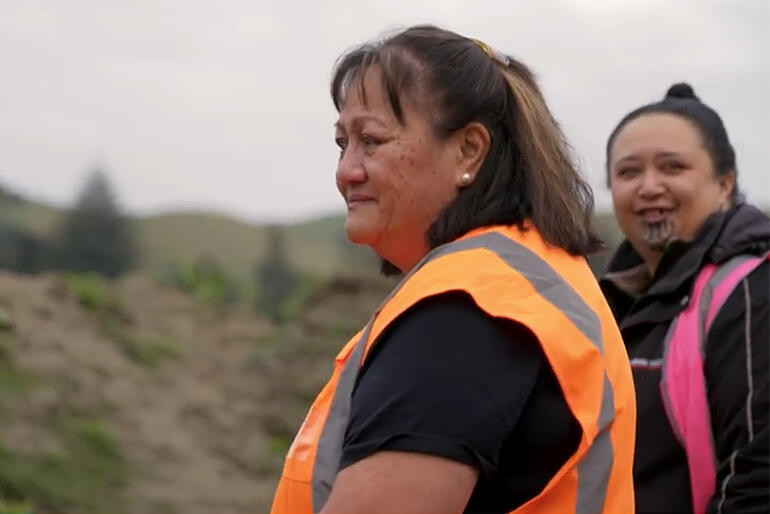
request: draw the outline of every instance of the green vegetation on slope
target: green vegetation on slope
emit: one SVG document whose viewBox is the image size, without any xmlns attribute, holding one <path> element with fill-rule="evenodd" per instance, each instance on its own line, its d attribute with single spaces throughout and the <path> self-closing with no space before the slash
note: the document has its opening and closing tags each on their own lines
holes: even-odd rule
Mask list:
<svg viewBox="0 0 770 514">
<path fill-rule="evenodd" d="M 64 277 L 67 284 L 81 305 L 87 309 L 94 311 L 115 311 L 119 309 L 119 300 L 106 280 L 97 273 L 65 273 Z"/>
<path fill-rule="evenodd" d="M 25 502 L 33 498 L 36 509 L 59 512 L 72 510 L 102 512 L 114 512 L 120 504 L 119 499 L 127 479 L 127 467 L 121 448 L 106 426 L 94 419 L 71 416 L 60 416 L 52 421 L 61 439 L 63 449 L 59 452 L 19 453 L 0 445 L 0 502 Z"/>
<path fill-rule="evenodd" d="M 0 328 L 0 393 L 8 394 L 11 393 L 20 393 L 26 391 L 35 384 L 34 378 L 18 370 L 14 364 L 10 350 L 10 339 L 4 329 Z M 0 313 L 4 312 L 2 311 L 0 307 Z"/>
<path fill-rule="evenodd" d="M 158 369 L 164 360 L 179 360 L 182 356 L 182 349 L 180 344 L 169 336 L 158 334 L 147 335 L 136 332 L 114 320 L 110 320 L 104 325 L 105 334 L 110 338 L 117 341 L 126 357 L 140 366 L 150 369 Z"/>
</svg>

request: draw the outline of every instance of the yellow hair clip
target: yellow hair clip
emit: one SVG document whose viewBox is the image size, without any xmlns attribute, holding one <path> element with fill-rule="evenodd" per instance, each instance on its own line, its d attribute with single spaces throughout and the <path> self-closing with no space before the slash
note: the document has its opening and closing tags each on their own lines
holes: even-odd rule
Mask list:
<svg viewBox="0 0 770 514">
<path fill-rule="evenodd" d="M 471 38 L 471 40 L 483 50 L 487 55 L 491 59 L 506 67 L 510 66 L 510 58 L 506 55 L 494 49 L 479 39 Z"/>
</svg>

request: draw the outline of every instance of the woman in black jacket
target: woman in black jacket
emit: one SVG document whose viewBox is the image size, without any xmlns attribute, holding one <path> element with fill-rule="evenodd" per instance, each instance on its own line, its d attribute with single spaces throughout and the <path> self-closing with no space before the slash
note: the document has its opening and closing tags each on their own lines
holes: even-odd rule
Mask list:
<svg viewBox="0 0 770 514">
<path fill-rule="evenodd" d="M 663 100 L 638 108 L 622 119 L 607 142 L 607 170 L 616 218 L 627 239 L 618 248 L 601 283 L 621 329 L 631 361 L 637 391 L 638 425 L 634 474 L 637 512 L 770 512 L 770 496 L 768 406 L 770 397 L 768 355 L 770 344 L 769 275 L 770 223 L 766 215 L 743 201 L 736 182 L 735 155 L 719 115 L 699 100 L 688 84 L 673 85 Z M 696 469 L 690 467 L 681 431 L 672 427 L 670 405 L 664 402 L 665 384 L 661 384 L 662 370 L 667 364 L 672 325 L 692 300 L 694 282 L 704 268 L 725 266 L 737 256 L 758 257 L 756 266 L 737 283 L 700 339 L 707 400 L 706 426 L 710 425 L 716 476 L 705 499 L 699 502 L 694 491 Z"/>
</svg>

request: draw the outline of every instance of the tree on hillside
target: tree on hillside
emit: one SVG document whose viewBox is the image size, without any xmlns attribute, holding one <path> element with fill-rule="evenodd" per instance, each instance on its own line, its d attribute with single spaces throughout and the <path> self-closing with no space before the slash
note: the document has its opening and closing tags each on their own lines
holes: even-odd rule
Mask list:
<svg viewBox="0 0 770 514">
<path fill-rule="evenodd" d="M 14 193 L 6 188 L 1 182 L 0 185 L 0 204 L 5 203 L 15 203 L 17 204 L 21 202 L 21 198 L 18 194 Z"/>
<path fill-rule="evenodd" d="M 43 270 L 49 261 L 52 250 L 48 242 L 33 234 L 18 227 L 0 221 L 0 268 L 25 273 L 35 273 Z"/>
<path fill-rule="evenodd" d="M 281 322 L 281 305 L 293 294 L 298 282 L 298 276 L 290 265 L 288 252 L 286 248 L 284 230 L 279 226 L 269 226 L 267 230 L 267 248 L 264 260 L 255 266 L 256 309 L 277 322 Z"/>
<path fill-rule="evenodd" d="M 118 276 L 134 264 L 136 253 L 134 239 L 129 221 L 120 210 L 106 174 L 97 167 L 92 172 L 80 193 L 76 204 L 65 217 L 57 235 L 60 251 L 58 267 L 74 271 L 95 271 L 110 277 Z"/>
</svg>

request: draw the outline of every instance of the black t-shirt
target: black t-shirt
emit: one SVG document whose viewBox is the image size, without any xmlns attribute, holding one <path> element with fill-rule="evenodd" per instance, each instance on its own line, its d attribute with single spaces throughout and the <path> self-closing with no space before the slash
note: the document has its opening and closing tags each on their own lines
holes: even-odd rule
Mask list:
<svg viewBox="0 0 770 514">
<path fill-rule="evenodd" d="M 409 451 L 441 456 L 476 467 L 481 472 L 465 512 L 509 512 L 537 495 L 578 447 L 582 434 L 579 424 L 569 409 L 554 375 L 534 334 L 522 324 L 488 316 L 463 292 L 451 292 L 425 299 L 406 312 L 381 335 L 361 370 L 353 395 L 351 416 L 344 443 L 341 467 L 346 467 L 379 451 Z"/>
</svg>

